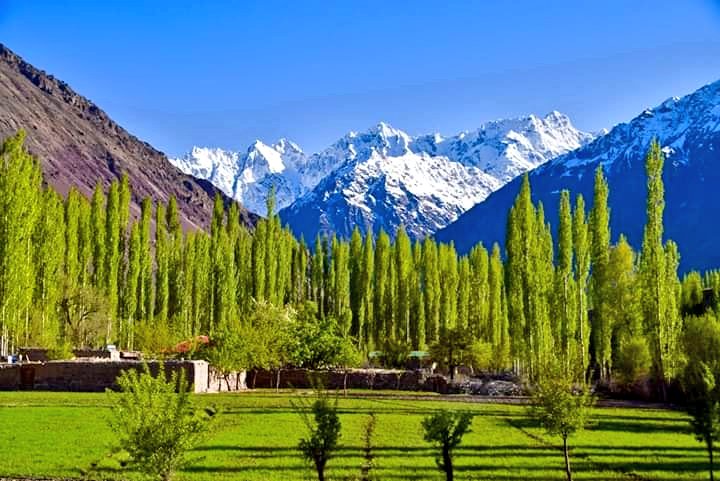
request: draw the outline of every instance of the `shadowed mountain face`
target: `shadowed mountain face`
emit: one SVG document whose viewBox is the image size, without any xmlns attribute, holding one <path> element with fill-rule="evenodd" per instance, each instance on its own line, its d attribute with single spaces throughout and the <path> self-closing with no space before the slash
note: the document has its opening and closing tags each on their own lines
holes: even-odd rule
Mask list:
<svg viewBox="0 0 720 481">
<path fill-rule="evenodd" d="M 74 185 L 88 197 L 99 180 L 106 186 L 113 180 L 127 172 L 133 192 L 131 211 L 136 216 L 142 199 L 149 196 L 154 200 L 166 202 L 170 196 L 176 196 L 184 225 L 189 228 L 202 228 L 208 225 L 212 214 L 213 198 L 219 191 L 210 183 L 184 174 L 171 164 L 163 153 L 133 136 L 109 118 L 107 114 L 89 100 L 74 92 L 67 84 L 37 69 L 0 44 L 0 137 L 5 138 L 23 128 L 27 133 L 26 144 L 29 150 L 40 158 L 45 180 L 63 195 Z M 250 226 L 256 216 L 241 208 L 241 219 Z"/>
<path fill-rule="evenodd" d="M 720 264 L 720 251 L 717 247 L 720 229 L 716 220 L 720 215 L 718 188 L 720 184 L 720 81 L 708 85 L 685 97 L 669 99 L 653 109 L 647 109 L 631 121 L 614 127 L 610 132 L 585 146 L 552 160 L 531 172 L 530 179 L 534 200 L 543 202 L 547 217 L 555 230 L 557 225 L 559 194 L 562 189 L 568 189 L 572 195 L 583 194 L 589 209 L 592 202 L 594 172 L 598 165 L 602 165 L 610 187 L 611 228 L 613 241 L 623 232 L 636 249 L 641 248 L 646 209 L 646 181 L 644 167 L 646 153 L 653 138 L 660 141 L 666 156 L 663 178 L 665 185 L 665 237 L 678 242 L 681 256 L 681 270 L 717 268 Z M 439 241 L 454 241 L 461 252 L 466 252 L 477 242 L 491 243 L 504 241 L 507 214 L 520 188 L 520 179 L 515 179 L 461 216 L 457 221 L 435 235 Z"/>
</svg>

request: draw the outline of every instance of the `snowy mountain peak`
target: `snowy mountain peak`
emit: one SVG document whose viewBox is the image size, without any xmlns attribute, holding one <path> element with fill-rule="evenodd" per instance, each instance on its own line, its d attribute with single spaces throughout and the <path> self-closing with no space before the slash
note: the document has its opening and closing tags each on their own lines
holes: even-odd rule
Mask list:
<svg viewBox="0 0 720 481">
<path fill-rule="evenodd" d="M 413 236 L 421 237 L 445 225 L 514 177 L 545 162 L 551 158 L 585 144 L 592 136 L 575 129 L 565 114 L 553 110 L 543 118 L 533 115 L 487 122 L 475 130 L 447 137 L 436 134 L 412 136 L 384 121 L 359 132 L 349 132 L 324 150 L 307 156 L 298 145 L 284 138 L 271 145 L 257 140 L 244 152 L 197 148 L 173 162 L 186 172 L 209 180 L 254 212 L 264 213 L 267 194 L 274 186 L 282 218 L 295 229 L 298 221 L 291 213 L 310 207 L 323 214 L 312 220 L 305 238 L 313 238 L 321 223 L 326 223 L 326 230 L 348 236 L 353 225 L 383 227 L 390 233 L 402 223 Z"/>
</svg>

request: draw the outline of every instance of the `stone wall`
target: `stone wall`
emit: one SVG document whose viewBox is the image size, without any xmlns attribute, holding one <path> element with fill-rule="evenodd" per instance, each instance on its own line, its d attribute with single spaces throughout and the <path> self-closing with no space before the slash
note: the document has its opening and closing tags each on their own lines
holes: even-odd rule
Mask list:
<svg viewBox="0 0 720 481">
<path fill-rule="evenodd" d="M 398 390 L 419 391 L 426 390 L 426 377 L 423 371 L 418 370 L 412 371 L 376 369 L 357 369 L 326 371 L 313 371 L 305 369 L 282 369 L 280 373 L 280 388 L 289 388 L 304 389 L 312 387 L 312 379 L 317 378 L 322 382 L 323 386 L 329 389 L 357 389 Z M 247 385 L 251 388 L 276 388 L 278 371 L 257 370 L 247 373 Z"/>
<path fill-rule="evenodd" d="M 128 369 L 141 369 L 144 362 L 136 361 L 98 361 L 53 361 L 42 363 L 28 363 L 5 365 L 0 366 L 0 390 L 34 390 L 57 391 L 103 392 L 106 388 L 117 389 L 116 380 L 121 373 Z M 187 378 L 193 385 L 194 392 L 207 392 L 210 380 L 207 361 L 168 361 L 163 364 L 167 374 L 181 369 L 185 371 Z M 156 361 L 150 361 L 146 363 L 152 372 L 156 374 L 161 364 Z"/>
</svg>

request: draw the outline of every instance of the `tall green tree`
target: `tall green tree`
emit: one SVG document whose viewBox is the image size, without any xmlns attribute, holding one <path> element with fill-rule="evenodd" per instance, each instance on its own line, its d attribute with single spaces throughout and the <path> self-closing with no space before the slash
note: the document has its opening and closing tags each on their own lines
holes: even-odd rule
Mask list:
<svg viewBox="0 0 720 481">
<path fill-rule="evenodd" d="M 599 367 L 601 379 L 605 380 L 609 379 L 612 360 L 612 346 L 611 342 L 613 329 L 611 311 L 606 299 L 606 292 L 611 281 L 608 274 L 610 247 L 610 213 L 608 205 L 608 197 L 609 189 L 600 165 L 596 170 L 594 191 L 593 206 L 590 217 L 592 278 L 591 285 L 593 312 L 593 319 L 592 328 L 595 362 Z"/>
</svg>

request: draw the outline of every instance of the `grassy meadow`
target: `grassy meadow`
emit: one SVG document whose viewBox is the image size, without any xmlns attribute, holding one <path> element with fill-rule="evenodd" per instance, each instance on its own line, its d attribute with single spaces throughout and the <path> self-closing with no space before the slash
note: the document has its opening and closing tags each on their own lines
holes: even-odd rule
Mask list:
<svg viewBox="0 0 720 481">
<path fill-rule="evenodd" d="M 476 413 L 471 433 L 466 436 L 456 455 L 456 480 L 564 480 L 563 461 L 558 439 L 549 438 L 527 418 L 525 407 L 516 405 L 443 401 L 432 395 L 410 400 L 384 395 L 370 397 L 351 394 L 339 399 L 342 427 L 341 450 L 329 464 L 329 480 L 358 480 L 362 460 L 362 428 L 369 413 L 376 413 L 376 480 L 440 480 L 443 476 L 436 470 L 433 450 L 422 440 L 421 419 L 438 408 L 465 409 Z M 114 446 L 112 433 L 107 424 L 109 400 L 106 394 L 7 392 L 0 394 L 0 437 L 2 444 L 0 459 L 0 476 L 18 476 L 106 479 L 138 479 L 137 474 L 124 472 L 118 455 L 110 455 Z M 305 427 L 292 405 L 293 398 L 304 394 L 284 392 L 251 392 L 238 394 L 196 395 L 197 405 L 212 404 L 221 410 L 211 432 L 193 453 L 191 462 L 177 477 L 181 480 L 301 481 L 313 479 L 311 468 L 298 456 L 296 447 Z M 707 479 L 705 449 L 691 435 L 685 415 L 674 411 L 631 408 L 595 408 L 593 416 L 593 426 L 572 440 L 575 479 L 600 481 L 620 479 L 666 481 Z"/>
</svg>

